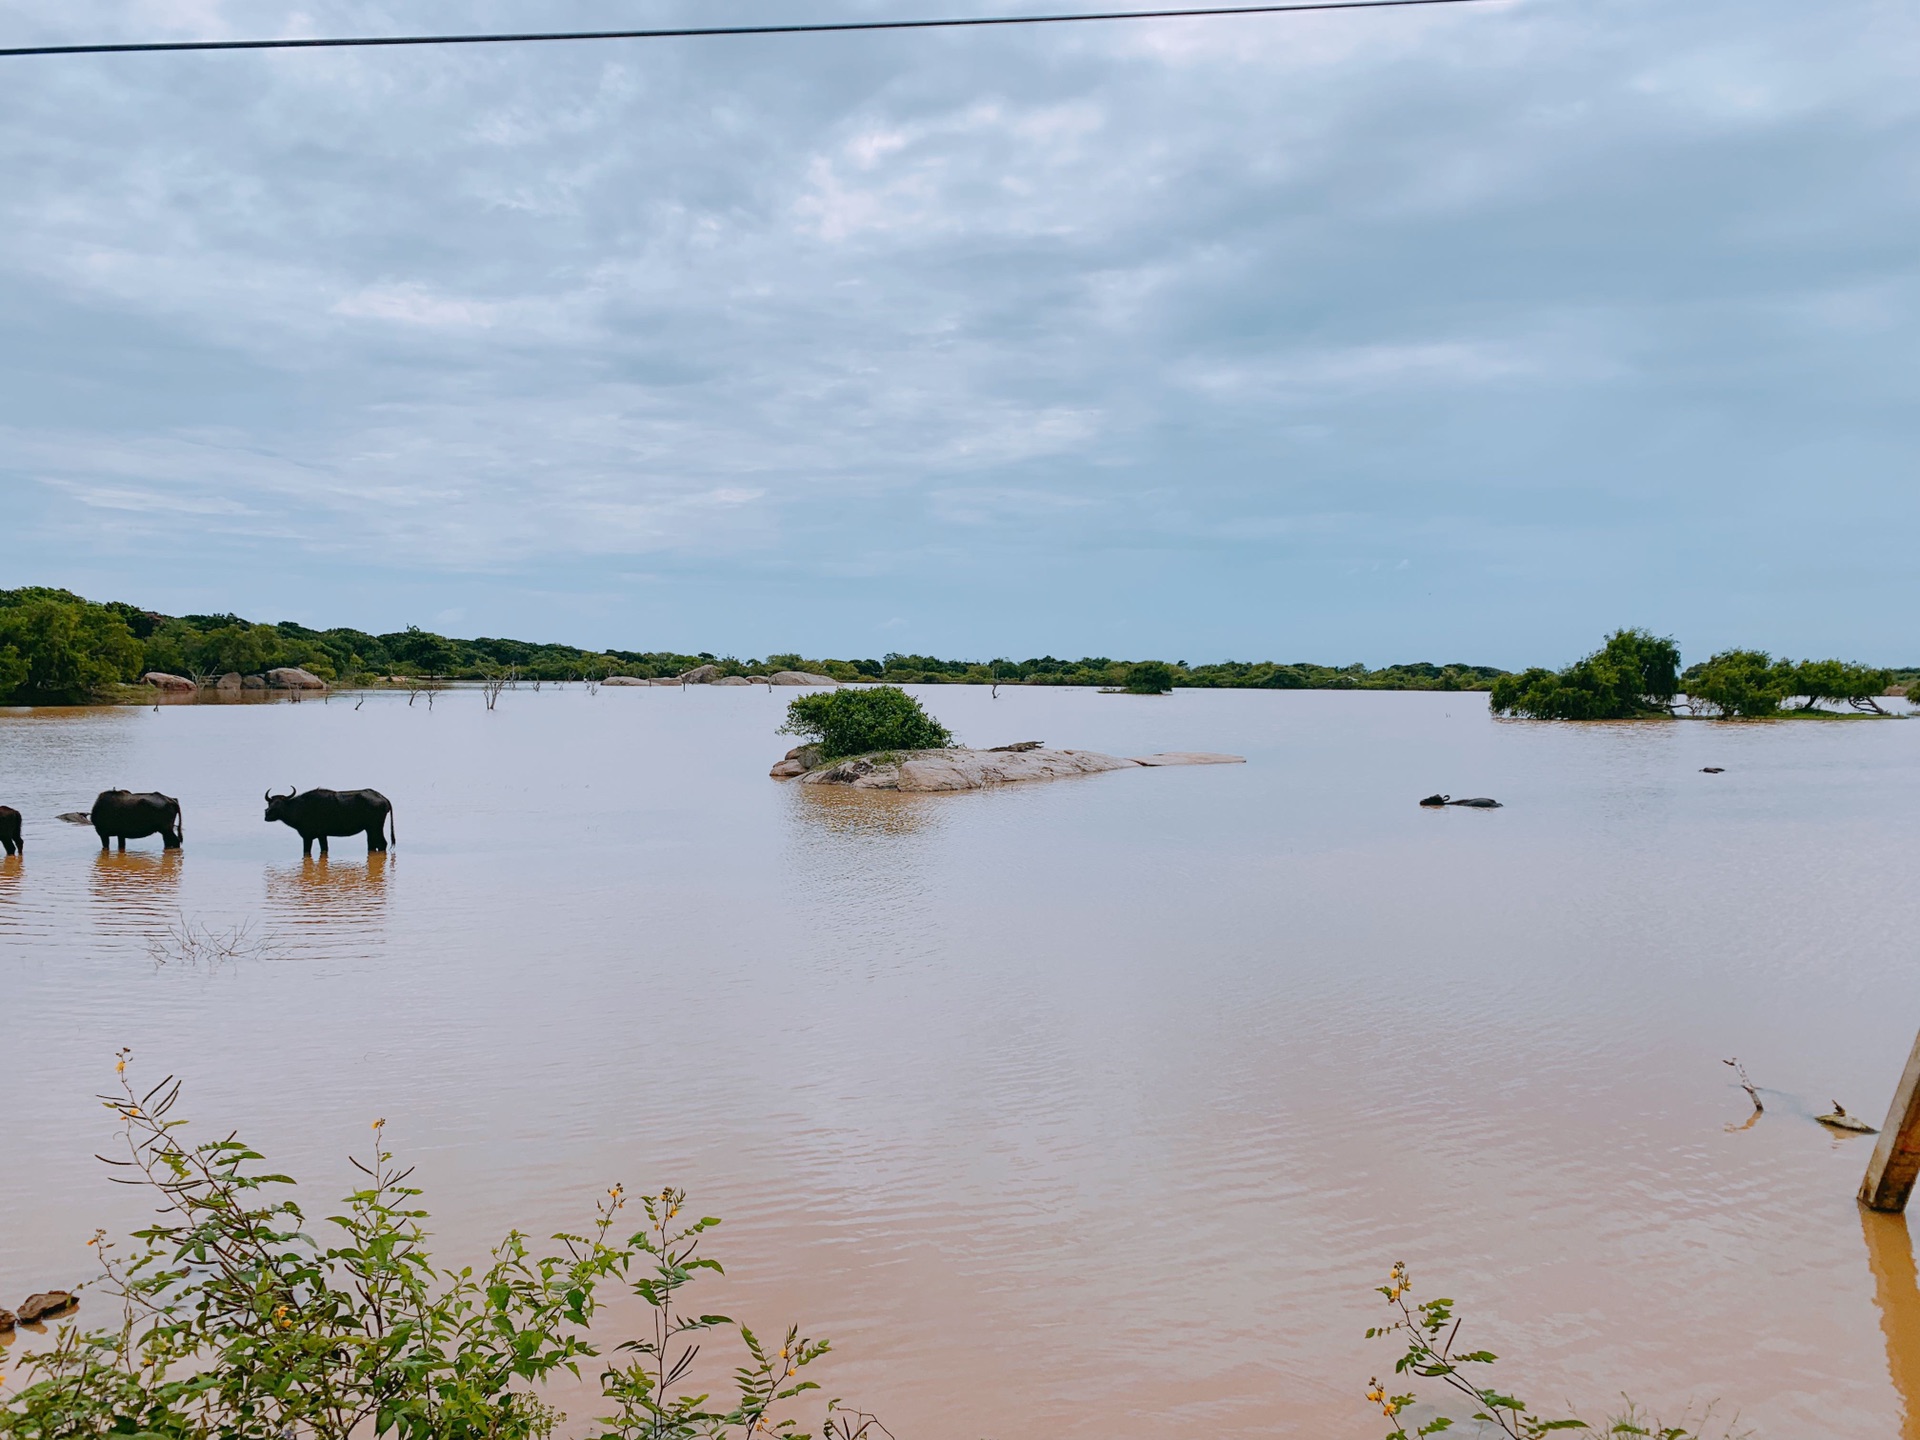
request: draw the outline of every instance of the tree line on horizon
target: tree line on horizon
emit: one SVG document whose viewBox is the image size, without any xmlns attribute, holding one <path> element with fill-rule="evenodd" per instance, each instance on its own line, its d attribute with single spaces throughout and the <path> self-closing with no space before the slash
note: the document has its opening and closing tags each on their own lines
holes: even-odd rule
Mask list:
<svg viewBox="0 0 1920 1440">
<path fill-rule="evenodd" d="M 800 669 L 845 681 L 897 684 L 1010 684 L 1150 688 L 1372 689 L 1489 692 L 1496 711 L 1536 718 L 1617 718 L 1661 712 L 1685 684 L 1721 697 L 1725 714 L 1766 714 L 1765 695 L 1803 695 L 1811 682 L 1821 697 L 1856 703 L 1915 673 L 1822 661 L 1791 665 L 1755 651 L 1732 651 L 1680 674 L 1678 647 L 1639 631 L 1620 631 L 1598 652 L 1561 671 L 1533 668 L 1516 675 L 1492 666 L 1422 662 L 1387 666 L 1231 661 L 1203 664 L 1101 657 L 962 660 L 891 652 L 879 658 L 841 659 L 777 653 L 750 659 L 699 652 L 599 650 L 494 637 L 452 638 L 413 626 L 379 635 L 342 626 L 319 631 L 288 620 L 268 625 L 229 613 L 171 616 L 122 602 L 94 602 L 59 588 L 0 589 L 0 703 L 63 704 L 109 699 L 153 670 L 200 679 L 295 665 L 339 685 L 385 676 L 481 681 L 506 674 L 537 681 L 601 679 L 613 674 L 665 679 L 710 664 L 723 676 Z"/>
<path fill-rule="evenodd" d="M 386 675 L 481 681 L 510 671 L 524 680 L 564 681 L 620 675 L 666 679 L 707 664 L 726 676 L 802 669 L 852 683 L 1125 686 L 1134 671 L 1163 666 L 1172 686 L 1225 688 L 1486 690 L 1504 671 L 1490 666 L 1421 663 L 1383 667 L 1231 661 L 1202 665 L 1105 657 L 967 660 L 889 653 L 879 658 L 839 659 L 780 653 L 749 659 L 703 652 L 603 650 L 491 637 L 456 639 L 415 627 L 377 635 L 346 627 L 316 630 L 288 620 L 268 625 L 231 614 L 170 616 L 121 602 L 95 603 L 65 590 L 31 587 L 0 591 L 0 699 L 13 703 L 77 703 L 105 697 L 154 670 L 199 679 L 296 665 L 336 684 Z"/>
</svg>

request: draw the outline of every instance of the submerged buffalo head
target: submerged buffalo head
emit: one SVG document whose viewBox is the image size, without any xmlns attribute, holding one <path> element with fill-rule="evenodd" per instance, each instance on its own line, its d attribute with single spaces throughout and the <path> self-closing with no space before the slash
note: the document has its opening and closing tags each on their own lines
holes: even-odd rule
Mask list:
<svg viewBox="0 0 1920 1440">
<path fill-rule="evenodd" d="M 287 807 L 297 794 L 297 787 L 291 787 L 286 795 L 276 796 L 269 790 L 265 794 L 266 808 L 263 819 L 268 822 L 279 820 L 291 822 Z"/>
</svg>

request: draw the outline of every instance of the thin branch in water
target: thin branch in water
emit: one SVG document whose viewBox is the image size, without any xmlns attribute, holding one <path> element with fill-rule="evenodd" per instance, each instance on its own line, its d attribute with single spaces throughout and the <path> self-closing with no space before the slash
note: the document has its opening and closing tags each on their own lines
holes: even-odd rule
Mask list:
<svg viewBox="0 0 1920 1440">
<path fill-rule="evenodd" d="M 1721 1062 L 1735 1071 L 1738 1084 L 1746 1092 L 1752 1103 L 1756 1115 L 1764 1111 L 1764 1107 L 1757 1089 L 1752 1083 L 1742 1063 L 1735 1057 Z"/>
<path fill-rule="evenodd" d="M 278 937 L 254 932 L 252 920 L 244 920 L 229 928 L 221 929 L 193 920 L 183 914 L 159 933 L 148 936 L 148 954 L 157 968 L 173 962 L 214 965 L 239 960 L 277 958 L 283 951 Z"/>
</svg>

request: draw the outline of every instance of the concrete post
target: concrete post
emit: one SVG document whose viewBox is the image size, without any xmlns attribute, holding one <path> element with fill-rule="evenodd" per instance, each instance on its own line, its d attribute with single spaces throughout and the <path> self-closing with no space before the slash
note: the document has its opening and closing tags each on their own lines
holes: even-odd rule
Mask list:
<svg viewBox="0 0 1920 1440">
<path fill-rule="evenodd" d="M 1915 1042 L 1889 1108 L 1858 1196 L 1860 1202 L 1875 1211 L 1903 1213 L 1920 1171 L 1920 1035 Z"/>
</svg>

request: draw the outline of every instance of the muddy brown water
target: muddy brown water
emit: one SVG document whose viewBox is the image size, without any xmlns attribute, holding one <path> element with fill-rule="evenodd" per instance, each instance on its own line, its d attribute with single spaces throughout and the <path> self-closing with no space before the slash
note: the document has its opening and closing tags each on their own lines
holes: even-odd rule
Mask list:
<svg viewBox="0 0 1920 1440">
<path fill-rule="evenodd" d="M 684 1185 L 721 1226 L 727 1307 L 769 1329 L 796 1317 L 837 1344 L 823 1378 L 907 1437 L 1377 1436 L 1361 1392 L 1392 1355 L 1362 1338 L 1388 1266 L 1405 1259 L 1420 1295 L 1451 1294 L 1520 1395 L 1598 1414 L 1624 1390 L 1665 1411 L 1716 1400 L 1764 1437 L 1920 1435 L 1901 1404 L 1920 1378 L 1920 1295 L 1904 1226 L 1861 1217 L 1852 1198 L 1872 1142 L 1831 1136 L 1811 1120 L 1834 1099 L 1878 1121 L 1920 1022 L 1920 725 L 1893 722 L 1548 726 L 1492 722 L 1476 695 L 1223 692 L 1140 699 L 1080 691 L 929 689 L 930 707 L 973 744 L 1033 739 L 1123 753 L 1189 748 L 1246 754 L 1246 767 L 1141 771 L 963 796 L 862 796 L 768 781 L 783 695 L 751 690 L 548 690 L 420 701 L 0 713 L 0 800 L 26 813 L 29 853 L 0 864 L 0 1304 L 88 1276 L 92 1229 L 128 1230 L 144 1211 L 92 1158 L 112 1137 L 97 1101 L 123 1044 L 143 1079 L 178 1072 L 200 1130 L 237 1128 L 304 1180 L 310 1207 L 345 1190 L 375 1115 L 425 1182 L 443 1257 L 475 1260 L 510 1225 L 541 1233 L 579 1224 L 604 1186 Z M 322 864 L 261 815 L 264 789 L 375 786 L 394 799 L 399 846 L 384 859 L 347 840 Z M 115 784 L 180 796 L 187 848 L 101 855 L 91 834 L 52 819 Z M 272 949 L 226 961 L 154 960 L 152 941 L 183 922 L 216 931 L 247 923 Z M 1494 812 L 1418 809 L 1432 790 L 1502 798 Z M 1768 1102 L 1757 1125 L 1726 1067 L 1737 1053 Z"/>
</svg>

